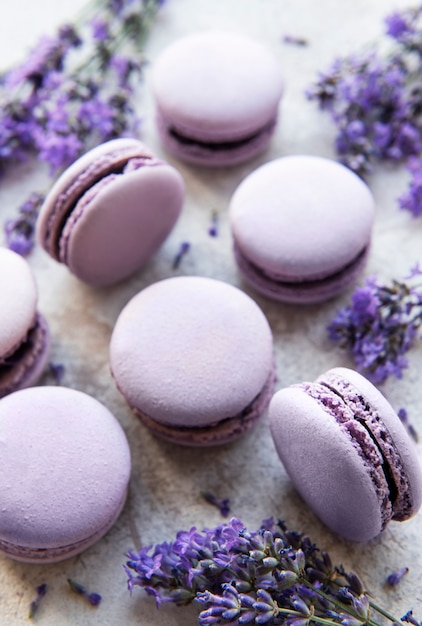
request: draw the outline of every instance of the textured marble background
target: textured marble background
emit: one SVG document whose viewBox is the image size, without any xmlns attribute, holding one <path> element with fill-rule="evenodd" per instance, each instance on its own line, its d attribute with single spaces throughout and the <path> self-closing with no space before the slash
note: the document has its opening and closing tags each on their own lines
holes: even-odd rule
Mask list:
<svg viewBox="0 0 422 626">
<path fill-rule="evenodd" d="M 327 341 L 325 326 L 337 309 L 348 301 L 348 294 L 323 305 L 305 308 L 276 304 L 254 295 L 239 277 L 233 259 L 226 211 L 231 194 L 243 178 L 259 165 L 278 156 L 301 153 L 332 156 L 333 130 L 328 120 L 303 95 L 318 71 L 326 69 L 335 55 L 344 54 L 376 38 L 382 30 L 382 17 L 393 8 L 408 6 L 401 0 L 168 0 L 156 22 L 145 52 L 151 63 L 166 43 L 191 32 L 213 26 L 238 30 L 265 41 L 279 59 L 287 83 L 278 130 L 268 152 L 248 164 L 226 171 L 208 171 L 182 165 L 164 154 L 158 142 L 149 87 L 150 69 L 146 71 L 138 107 L 144 118 L 142 139 L 179 169 L 186 181 L 187 195 L 183 215 L 169 239 L 145 270 L 120 286 L 101 290 L 85 286 L 38 249 L 29 257 L 39 285 L 40 307 L 50 322 L 53 339 L 52 361 L 66 363 L 64 384 L 91 394 L 107 405 L 119 419 L 128 436 L 133 457 L 133 472 L 129 500 L 119 521 L 103 540 L 78 557 L 52 566 L 24 565 L 0 557 L 0 625 L 27 624 L 28 607 L 38 585 L 45 582 L 50 588 L 34 621 L 44 626 L 83 625 L 193 626 L 196 622 L 197 607 L 155 609 L 154 602 L 137 589 L 131 598 L 127 591 L 124 570 L 125 552 L 141 542 L 145 545 L 172 539 L 177 530 L 215 525 L 223 520 L 216 509 L 200 500 L 201 489 L 232 500 L 232 512 L 252 528 L 271 515 L 284 518 L 290 527 L 310 534 L 314 541 L 331 552 L 334 561 L 356 571 L 382 606 L 400 616 L 411 608 L 422 617 L 422 514 L 405 524 L 391 523 L 382 536 L 365 545 L 346 542 L 326 530 L 294 492 L 273 448 L 266 416 L 254 432 L 234 444 L 204 451 L 179 448 L 155 439 L 134 418 L 114 386 L 108 367 L 108 344 L 114 322 L 125 303 L 142 288 L 159 279 L 178 274 L 206 275 L 237 285 L 255 297 L 267 315 L 274 333 L 280 387 L 304 380 L 311 380 L 334 365 L 352 365 L 348 359 Z M 377 212 L 373 246 L 366 274 L 402 278 L 421 256 L 422 223 L 398 210 L 396 200 L 405 187 L 407 178 L 403 170 L 383 165 L 369 181 L 376 198 Z M 55 26 L 73 17 L 84 4 L 83 0 L 12 0 L 3 13 L 0 28 L 0 68 L 19 60 L 40 35 L 54 31 Z M 0 182 L 0 220 L 12 216 L 29 191 L 46 189 L 48 178 L 45 167 L 29 163 L 9 172 Z M 422 345 L 411 353 L 411 366 L 402 381 L 390 380 L 382 389 L 396 409 L 405 405 L 416 428 L 422 433 L 422 387 L 420 380 Z M 65 579 L 72 577 L 103 596 L 101 606 L 95 610 L 70 592 Z M 407 564 L 411 570 L 396 589 L 386 589 L 385 575 Z M 176 272 L 171 265 L 182 241 L 191 241 L 191 249 Z M 285 33 L 307 38 L 310 46 L 301 48 L 282 43 Z M 213 210 L 218 211 L 219 237 L 211 238 L 207 233 Z"/>
</svg>

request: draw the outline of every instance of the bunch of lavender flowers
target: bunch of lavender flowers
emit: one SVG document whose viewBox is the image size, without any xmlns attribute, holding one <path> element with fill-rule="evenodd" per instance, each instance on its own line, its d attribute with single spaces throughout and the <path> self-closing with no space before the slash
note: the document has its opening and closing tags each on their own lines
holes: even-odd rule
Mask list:
<svg viewBox="0 0 422 626">
<path fill-rule="evenodd" d="M 390 284 L 383 284 L 374 279 L 367 279 L 365 286 L 357 288 L 352 295 L 350 304 L 338 311 L 328 327 L 329 337 L 343 348 L 351 351 L 357 368 L 375 383 L 383 383 L 391 374 L 401 379 L 403 371 L 408 364 L 405 354 L 414 346 L 422 320 L 422 289 L 416 278 L 422 273 L 417 266 L 412 271 L 406 282 L 393 280 Z"/>
<path fill-rule="evenodd" d="M 390 45 L 382 53 L 379 48 L 374 47 L 366 51 L 337 59 L 329 70 L 321 74 L 308 93 L 309 98 L 318 102 L 321 109 L 328 111 L 337 127 L 336 148 L 341 161 L 354 171 L 363 176 L 370 172 L 374 160 L 402 161 L 411 157 L 420 156 L 422 152 L 422 84 L 419 77 L 422 67 L 422 6 L 391 14 L 386 19 L 386 34 Z M 421 199 L 415 197 L 413 203 L 408 199 L 400 203 L 402 207 L 408 209 L 416 216 L 422 212 Z M 420 187 L 420 170 L 413 165 L 410 173 L 418 175 Z"/>
<path fill-rule="evenodd" d="M 333 565 L 327 552 L 320 552 L 307 536 L 289 530 L 281 520 L 276 525 L 272 518 L 265 520 L 258 531 L 248 531 L 240 520 L 233 518 L 229 523 L 199 532 L 195 528 L 177 534 L 175 541 L 141 549 L 138 553 L 129 553 L 126 568 L 130 592 L 137 585 L 155 598 L 157 606 L 166 601 L 181 606 L 195 601 L 204 607 L 197 618 L 200 626 L 223 624 L 255 624 L 301 626 L 316 623 L 332 626 L 339 624 L 346 626 L 378 626 L 374 613 L 397 625 L 398 620 L 371 601 L 357 576 Z M 410 611 L 405 617 L 416 622 Z"/>
<path fill-rule="evenodd" d="M 24 160 L 33 154 L 47 163 L 52 177 L 88 149 L 99 143 L 120 136 L 137 134 L 140 121 L 135 107 L 136 87 L 139 83 L 144 63 L 142 48 L 151 23 L 163 0 L 91 0 L 78 23 L 62 26 L 53 37 L 43 37 L 24 62 L 0 75 L 0 174 L 4 173 L 10 163 Z M 32 246 L 33 221 L 22 208 L 17 220 L 9 222 L 6 231 L 7 243 L 25 255 Z"/>
</svg>

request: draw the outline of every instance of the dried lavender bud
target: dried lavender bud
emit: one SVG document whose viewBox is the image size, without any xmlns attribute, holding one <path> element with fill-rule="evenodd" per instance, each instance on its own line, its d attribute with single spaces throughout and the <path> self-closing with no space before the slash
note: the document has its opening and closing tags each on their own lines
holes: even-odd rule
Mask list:
<svg viewBox="0 0 422 626">
<path fill-rule="evenodd" d="M 230 510 L 230 501 L 228 498 L 222 499 L 218 498 L 213 494 L 209 492 L 203 491 L 201 495 L 207 502 L 217 507 L 223 517 L 228 517 Z"/>
<path fill-rule="evenodd" d="M 30 603 L 30 607 L 28 617 L 30 619 L 32 619 L 35 615 L 39 608 L 42 599 L 45 595 L 47 591 L 47 586 L 44 582 L 36 588 L 37 595 L 35 599 Z"/>
<path fill-rule="evenodd" d="M 208 234 L 212 237 L 217 237 L 218 235 L 218 215 L 217 211 L 213 210 L 211 216 L 211 223 L 208 230 Z"/>
<path fill-rule="evenodd" d="M 293 44 L 299 46 L 303 46 L 303 47 L 308 45 L 308 42 L 305 38 L 287 34 L 283 36 L 283 42 L 289 44 Z"/>
<path fill-rule="evenodd" d="M 65 371 L 65 367 L 63 364 L 57 363 L 57 364 L 50 362 L 48 368 L 49 366 L 49 370 L 53 377 L 55 381 L 56 385 L 61 385 Z"/>
<path fill-rule="evenodd" d="M 398 585 L 401 580 L 402 580 L 403 576 L 409 572 L 409 567 L 405 567 L 395 572 L 390 573 L 387 577 L 386 581 L 388 585 L 393 586 L 394 586 Z"/>
<path fill-rule="evenodd" d="M 69 578 L 67 581 L 71 590 L 75 593 L 84 597 L 91 605 L 95 607 L 99 605 L 102 599 L 101 595 L 97 593 L 93 592 L 89 593 L 84 586 L 78 582 L 74 580 Z"/>
<path fill-rule="evenodd" d="M 351 352 L 358 370 L 377 383 L 383 383 L 391 374 L 401 379 L 403 371 L 408 365 L 405 355 L 415 344 L 422 321 L 422 291 L 417 284 L 412 285 L 412 279 L 420 274 L 419 268 L 414 268 L 409 277 L 409 282 L 392 281 L 390 285 L 382 284 L 373 279 L 367 279 L 365 287 L 356 289 L 351 298 L 351 304 L 338 311 L 328 327 L 328 336 L 342 348 L 347 349 Z"/>
<path fill-rule="evenodd" d="M 412 609 L 411 610 L 407 612 L 401 619 L 402 622 L 406 622 L 411 624 L 414 626 L 420 626 L 420 623 L 414 618 Z"/>
<path fill-rule="evenodd" d="M 419 437 L 417 432 L 413 425 L 409 422 L 408 415 L 406 409 L 402 408 L 400 408 L 397 414 L 402 422 L 406 428 L 410 436 L 416 443 L 419 441 Z"/>
<path fill-rule="evenodd" d="M 178 253 L 176 255 L 172 265 L 172 269 L 178 269 L 182 260 L 182 258 L 186 255 L 190 248 L 190 243 L 188 242 L 182 242 L 179 249 Z"/>
</svg>

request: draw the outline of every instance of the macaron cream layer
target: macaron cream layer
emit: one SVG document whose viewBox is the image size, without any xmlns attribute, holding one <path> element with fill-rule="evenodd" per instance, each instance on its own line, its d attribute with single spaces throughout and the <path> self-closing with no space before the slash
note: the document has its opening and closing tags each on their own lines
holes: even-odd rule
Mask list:
<svg viewBox="0 0 422 626">
<path fill-rule="evenodd" d="M 14 391 L 35 383 L 47 363 L 49 352 L 50 338 L 48 326 L 43 316 L 37 313 L 34 325 L 30 329 L 27 335 L 17 348 L 0 360 L 0 398 Z"/>
<path fill-rule="evenodd" d="M 309 278 L 296 278 L 263 268 L 255 264 L 244 255 L 239 245 L 235 241 L 233 247 L 236 262 L 240 270 L 250 283 L 263 294 L 273 299 L 287 302 L 311 304 L 323 300 L 332 298 L 355 281 L 362 271 L 366 263 L 370 245 L 365 246 L 354 259 L 335 272 Z"/>
<path fill-rule="evenodd" d="M 95 543 L 110 530 L 121 514 L 127 497 L 127 491 L 122 498 L 120 505 L 107 521 L 93 533 L 82 540 L 64 546 L 49 548 L 35 548 L 17 544 L 6 541 L 0 539 L 0 551 L 11 558 L 17 561 L 35 563 L 52 563 L 67 559 L 80 553 L 87 549 Z"/>
<path fill-rule="evenodd" d="M 391 461 L 385 457 L 382 449 L 373 435 L 369 424 L 372 419 L 376 422 L 378 416 L 372 418 L 365 409 L 361 399 L 356 396 L 351 398 L 352 406 L 348 402 L 350 395 L 350 390 L 344 390 L 347 394 L 345 399 L 344 395 L 329 387 L 324 384 L 312 383 L 304 383 L 297 386 L 322 406 L 325 412 L 332 416 L 349 439 L 351 444 L 357 451 L 369 473 L 379 500 L 383 529 L 393 516 L 393 511 L 398 499 L 398 490 L 393 478 L 392 470 L 390 465 Z M 388 435 L 384 428 L 383 434 L 387 439 Z M 407 511 L 409 503 L 404 502 Z M 394 460 L 398 461 L 396 453 Z M 406 489 L 408 485 L 401 486 Z"/>
<path fill-rule="evenodd" d="M 174 124 L 173 120 L 167 119 L 164 113 L 158 109 L 156 119 L 160 135 L 164 145 L 173 153 L 188 162 L 201 165 L 215 166 L 234 165 L 242 162 L 265 150 L 270 141 L 276 126 L 278 117 L 275 113 L 275 117 L 259 128 L 255 128 L 238 138 L 227 139 L 229 138 L 200 139 L 195 137 L 195 133 L 181 128 Z"/>
<path fill-rule="evenodd" d="M 418 463 L 413 462 L 411 451 L 412 447 L 408 445 L 407 436 L 399 419 L 391 407 L 374 386 L 370 387 L 372 394 L 363 392 L 362 387 L 358 388 L 351 379 L 354 373 L 345 378 L 342 374 L 342 368 L 335 368 L 319 378 L 315 384 L 320 384 L 341 400 L 343 404 L 352 414 L 353 422 L 349 423 L 354 441 L 361 446 L 363 454 L 372 448 L 381 460 L 380 468 L 383 472 L 391 504 L 391 520 L 403 521 L 411 517 L 419 508 L 421 504 L 421 496 L 420 471 L 415 473 L 412 468 L 418 467 Z M 361 431 L 364 438 L 358 436 Z M 370 384 L 365 380 L 368 388 Z"/>
<path fill-rule="evenodd" d="M 275 364 L 262 390 L 253 400 L 250 404 L 237 415 L 231 416 L 203 427 L 170 426 L 152 419 L 135 407 L 130 407 L 142 422 L 146 426 L 157 435 L 165 439 L 182 445 L 207 446 L 227 443 L 244 434 L 251 429 L 267 407 L 272 395 L 276 379 Z"/>
</svg>

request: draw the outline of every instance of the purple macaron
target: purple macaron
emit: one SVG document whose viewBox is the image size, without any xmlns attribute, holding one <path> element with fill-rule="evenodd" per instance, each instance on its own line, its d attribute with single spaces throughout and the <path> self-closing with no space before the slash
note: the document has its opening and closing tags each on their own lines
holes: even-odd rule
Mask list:
<svg viewBox="0 0 422 626">
<path fill-rule="evenodd" d="M 155 158 L 149 149 L 136 139 L 122 138 L 104 143 L 85 154 L 71 165 L 58 179 L 48 194 L 41 209 L 37 226 L 37 238 L 42 247 L 56 260 L 67 265 L 71 272 L 83 281 L 96 286 L 110 285 L 124 279 L 143 267 L 164 241 L 174 226 L 181 212 L 184 196 L 184 183 L 176 169 Z"/>
<path fill-rule="evenodd" d="M 1 435 L 0 476 L 0 552 L 13 559 L 31 563 L 51 563 L 75 556 L 99 540 L 113 525 L 120 513 L 125 502 L 131 467 L 129 447 L 124 433 L 118 422 L 105 406 L 86 394 L 72 389 L 45 386 L 20 390 L 0 400 L 0 431 Z"/>
<path fill-rule="evenodd" d="M 250 429 L 264 412 L 271 397 L 275 380 L 272 335 L 268 322 L 258 305 L 242 291 L 226 283 L 208 278 L 190 276 L 170 278 L 151 285 L 132 298 L 122 311 L 113 330 L 110 347 L 110 362 L 112 374 L 118 388 L 140 420 L 156 434 L 171 441 L 185 445 L 208 446 L 232 441 Z"/>
<path fill-rule="evenodd" d="M 269 410 L 271 431 L 277 451 L 291 480 L 302 497 L 324 523 L 335 532 L 351 540 L 366 541 L 376 537 L 386 526 L 390 520 L 405 521 L 416 514 L 422 503 L 422 473 L 416 449 L 400 419 L 380 391 L 365 378 L 356 372 L 345 368 L 334 368 L 319 377 L 315 382 L 293 385 L 276 393 L 271 401 Z"/>
<path fill-rule="evenodd" d="M 2 295 L 2 304 L 0 308 L 0 398 L 14 391 L 36 384 L 46 368 L 50 350 L 50 336 L 47 322 L 37 309 L 38 292 L 34 277 L 28 263 L 19 255 L 6 248 L 0 248 L 0 291 Z"/>
<path fill-rule="evenodd" d="M 277 61 L 271 52 L 259 42 L 238 33 L 219 31 L 205 31 L 189 35 L 172 43 L 159 56 L 153 66 L 152 84 L 156 102 L 158 127 L 164 146 L 172 153 L 187 162 L 207 166 L 230 166 L 246 161 L 265 150 L 273 134 L 277 122 L 279 103 L 283 89 L 283 81 Z"/>
<path fill-rule="evenodd" d="M 303 304 L 319 302 L 336 296 L 353 283 L 364 267 L 370 244 L 374 214 L 374 199 L 367 185 L 353 172 L 337 162 L 320 157 L 299 155 L 279 158 L 261 166 L 244 179 L 235 192 L 230 202 L 230 220 L 236 261 L 243 276 L 255 289 L 270 298 L 281 301 Z"/>
</svg>

